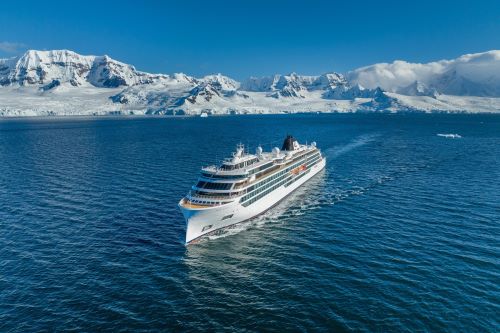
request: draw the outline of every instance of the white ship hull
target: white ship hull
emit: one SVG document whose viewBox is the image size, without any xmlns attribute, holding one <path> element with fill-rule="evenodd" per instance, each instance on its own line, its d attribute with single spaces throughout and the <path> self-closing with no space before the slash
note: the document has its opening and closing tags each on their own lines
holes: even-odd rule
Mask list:
<svg viewBox="0 0 500 333">
<path fill-rule="evenodd" d="M 204 236 L 215 233 L 230 226 L 250 219 L 264 212 L 272 207 L 310 179 L 325 167 L 326 160 L 323 157 L 322 160 L 308 169 L 306 174 L 288 186 L 283 185 L 246 207 L 240 204 L 239 200 L 223 205 L 200 209 L 192 208 L 188 208 L 181 204 L 179 206 L 186 220 L 187 229 L 186 232 L 186 244 L 193 242 Z"/>
</svg>

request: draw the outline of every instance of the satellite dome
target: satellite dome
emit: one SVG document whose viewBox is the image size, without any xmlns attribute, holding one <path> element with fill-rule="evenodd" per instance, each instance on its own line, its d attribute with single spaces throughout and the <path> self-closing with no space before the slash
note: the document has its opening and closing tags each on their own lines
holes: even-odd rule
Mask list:
<svg viewBox="0 0 500 333">
<path fill-rule="evenodd" d="M 262 154 L 263 150 L 261 146 L 258 146 L 256 149 L 256 155 L 259 156 Z"/>
</svg>

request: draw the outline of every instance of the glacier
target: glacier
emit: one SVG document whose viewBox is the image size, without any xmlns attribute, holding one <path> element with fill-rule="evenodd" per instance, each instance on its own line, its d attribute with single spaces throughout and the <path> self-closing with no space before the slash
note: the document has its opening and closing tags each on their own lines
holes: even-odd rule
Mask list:
<svg viewBox="0 0 500 333">
<path fill-rule="evenodd" d="M 391 63 L 381 63 L 359 68 L 343 74 L 333 72 L 315 76 L 292 73 L 285 75 L 278 74 L 265 77 L 251 77 L 241 83 L 221 74 L 210 75 L 198 78 L 181 73 L 171 74 L 154 74 L 138 71 L 134 66 L 117 61 L 107 56 L 86 56 L 67 50 L 38 51 L 30 50 L 21 56 L 7 59 L 0 59 L 0 116 L 55 116 L 78 115 L 173 115 L 283 113 L 318 112 L 500 112 L 500 50 L 464 55 L 455 59 L 420 64 L 398 61 Z"/>
</svg>

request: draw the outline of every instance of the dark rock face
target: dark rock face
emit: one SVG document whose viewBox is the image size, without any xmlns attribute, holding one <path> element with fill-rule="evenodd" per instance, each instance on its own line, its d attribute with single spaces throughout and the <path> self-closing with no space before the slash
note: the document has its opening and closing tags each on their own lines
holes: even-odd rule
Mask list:
<svg viewBox="0 0 500 333">
<path fill-rule="evenodd" d="M 60 86 L 61 82 L 58 80 L 53 80 L 52 82 L 40 88 L 40 90 L 44 91 L 48 91 L 59 86 Z"/>
<path fill-rule="evenodd" d="M 391 108 L 395 108 L 401 110 L 408 110 L 408 108 L 402 105 L 398 99 L 388 96 L 381 88 L 377 88 L 373 90 L 372 100 L 368 102 L 362 104 L 362 106 L 366 107 L 372 110 L 381 111 L 385 111 Z"/>
<path fill-rule="evenodd" d="M 348 100 L 358 98 L 373 98 L 377 94 L 376 90 L 369 89 L 365 89 L 358 85 L 352 86 L 346 83 L 335 87 L 330 87 L 322 94 L 322 98 L 329 99 Z"/>
<path fill-rule="evenodd" d="M 207 102 L 211 100 L 214 96 L 220 96 L 220 95 L 219 91 L 213 88 L 210 84 L 206 84 L 202 83 L 191 90 L 185 100 L 191 103 L 191 104 L 195 104 L 198 97 L 204 98 Z"/>
<path fill-rule="evenodd" d="M 110 78 L 109 78 L 102 81 L 102 86 L 104 87 L 111 88 L 115 88 L 121 86 L 126 86 L 127 84 L 127 83 L 124 78 L 115 76 Z"/>
<path fill-rule="evenodd" d="M 125 96 L 122 94 L 118 94 L 116 95 L 110 97 L 110 98 L 114 103 L 127 104 L 129 103 L 129 99 Z"/>
</svg>

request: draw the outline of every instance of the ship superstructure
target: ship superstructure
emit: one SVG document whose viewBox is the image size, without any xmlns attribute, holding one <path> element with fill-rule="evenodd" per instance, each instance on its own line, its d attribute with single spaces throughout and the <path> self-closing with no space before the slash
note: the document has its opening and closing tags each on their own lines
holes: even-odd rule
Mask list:
<svg viewBox="0 0 500 333">
<path fill-rule="evenodd" d="M 179 202 L 179 206 L 186 220 L 187 227 L 186 234 L 186 243 L 190 243 L 205 235 L 215 233 L 227 227 L 249 219 L 262 213 L 273 206 L 325 167 L 325 160 L 315 142 L 308 144 L 301 144 L 289 134 L 285 139 L 281 150 L 276 147 L 270 152 L 263 152 L 262 147 L 257 147 L 255 154 L 246 153 L 243 145 L 238 145 L 236 150 L 230 158 L 226 158 L 220 165 L 204 167 L 198 180 L 186 196 Z"/>
</svg>

